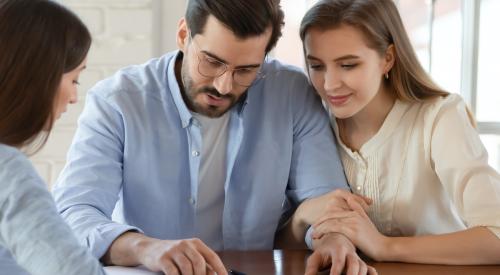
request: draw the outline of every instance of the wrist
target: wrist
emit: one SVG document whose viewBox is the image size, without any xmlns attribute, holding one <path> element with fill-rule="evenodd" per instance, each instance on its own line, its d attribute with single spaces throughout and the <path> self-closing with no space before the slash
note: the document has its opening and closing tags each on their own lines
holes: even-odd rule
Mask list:
<svg viewBox="0 0 500 275">
<path fill-rule="evenodd" d="M 323 245 L 328 245 L 333 242 L 343 242 L 341 243 L 346 244 L 355 252 L 356 248 L 349 238 L 342 234 L 343 233 L 339 233 L 335 232 L 337 233 L 329 233 L 323 236 L 322 238 L 313 240 L 313 248 L 315 249 Z"/>
<path fill-rule="evenodd" d="M 145 258 L 147 254 L 147 251 L 150 247 L 154 241 L 154 239 L 146 236 L 142 234 L 134 233 L 137 234 L 134 238 L 131 244 L 131 250 L 134 258 L 138 263 L 143 264 L 146 262 Z"/>
<path fill-rule="evenodd" d="M 312 222 L 307 220 L 310 215 L 308 215 L 307 210 L 309 200 L 305 200 L 298 206 L 294 214 L 292 221 L 293 228 L 299 228 L 303 230 L 304 230 L 309 226 L 313 223 Z"/>
<path fill-rule="evenodd" d="M 400 238 L 383 236 L 382 238 L 382 242 L 381 249 L 377 254 L 377 255 L 373 260 L 380 262 L 389 261 L 396 261 L 396 255 L 400 255 L 398 254 L 401 253 L 400 248 Z"/>
<path fill-rule="evenodd" d="M 132 231 L 129 231 L 122 234 L 114 240 L 101 260 L 105 265 L 121 265 L 128 266 L 137 265 L 142 263 L 140 256 L 148 238 L 141 233 L 136 232 Z"/>
</svg>

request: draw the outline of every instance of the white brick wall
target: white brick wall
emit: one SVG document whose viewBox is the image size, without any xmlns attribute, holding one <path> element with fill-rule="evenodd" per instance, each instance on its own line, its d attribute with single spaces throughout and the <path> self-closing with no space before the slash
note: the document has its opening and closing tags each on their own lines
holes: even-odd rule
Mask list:
<svg viewBox="0 0 500 275">
<path fill-rule="evenodd" d="M 98 81 L 111 75 L 118 69 L 133 64 L 140 64 L 151 58 L 176 48 L 175 39 L 175 33 L 178 21 L 183 14 L 186 0 L 61 0 L 61 2 L 79 15 L 89 28 L 93 36 L 93 44 L 88 57 L 87 69 L 82 74 L 80 79 L 79 100 L 77 104 L 69 106 L 68 111 L 56 124 L 46 146 L 37 154 L 31 158 L 37 170 L 46 181 L 50 188 L 64 166 L 67 152 L 71 143 L 76 127 L 76 121 L 84 106 L 86 91 Z"/>
</svg>

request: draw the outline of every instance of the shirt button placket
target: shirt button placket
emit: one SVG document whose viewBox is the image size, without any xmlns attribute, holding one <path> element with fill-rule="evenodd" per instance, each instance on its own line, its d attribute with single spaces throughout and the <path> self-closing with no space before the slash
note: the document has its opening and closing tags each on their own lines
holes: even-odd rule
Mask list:
<svg viewBox="0 0 500 275">
<path fill-rule="evenodd" d="M 194 206 L 196 202 L 193 198 L 189 198 L 189 200 L 188 200 L 190 204 Z"/>
</svg>

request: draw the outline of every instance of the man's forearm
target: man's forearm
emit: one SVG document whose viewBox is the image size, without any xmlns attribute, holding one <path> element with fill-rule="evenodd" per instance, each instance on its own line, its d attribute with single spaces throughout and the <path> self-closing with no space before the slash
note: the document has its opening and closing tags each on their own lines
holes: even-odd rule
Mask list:
<svg viewBox="0 0 500 275">
<path fill-rule="evenodd" d="M 106 265 L 134 266 L 140 265 L 141 263 L 139 256 L 141 253 L 141 251 L 152 239 L 140 233 L 128 231 L 118 237 L 111 245 L 106 253 L 100 260 Z"/>
<path fill-rule="evenodd" d="M 306 232 L 310 225 L 305 218 L 306 214 L 304 210 L 304 206 L 307 200 L 299 205 L 295 212 L 285 226 L 277 233 L 276 238 L 275 244 L 276 248 L 295 249 L 303 249 L 307 248 L 305 241 Z"/>
<path fill-rule="evenodd" d="M 275 243 L 275 248 L 282 249 L 303 249 L 307 248 L 304 238 L 308 225 L 303 226 L 294 215 L 289 222 L 276 234 Z"/>
</svg>

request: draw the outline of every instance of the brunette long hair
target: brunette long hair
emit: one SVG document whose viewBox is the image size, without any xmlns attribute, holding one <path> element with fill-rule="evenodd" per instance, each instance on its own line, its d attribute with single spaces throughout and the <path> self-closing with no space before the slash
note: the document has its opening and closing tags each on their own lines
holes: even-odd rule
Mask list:
<svg viewBox="0 0 500 275">
<path fill-rule="evenodd" d="M 12 146 L 19 147 L 30 145 L 37 140 L 35 151 L 41 148 L 47 139 L 54 121 L 54 107 L 58 94 L 58 90 L 63 74 L 76 68 L 85 59 L 91 44 L 91 37 L 89 31 L 76 15 L 61 5 L 53 1 L 45 0 L 0 0 L 0 143 Z"/>
</svg>

